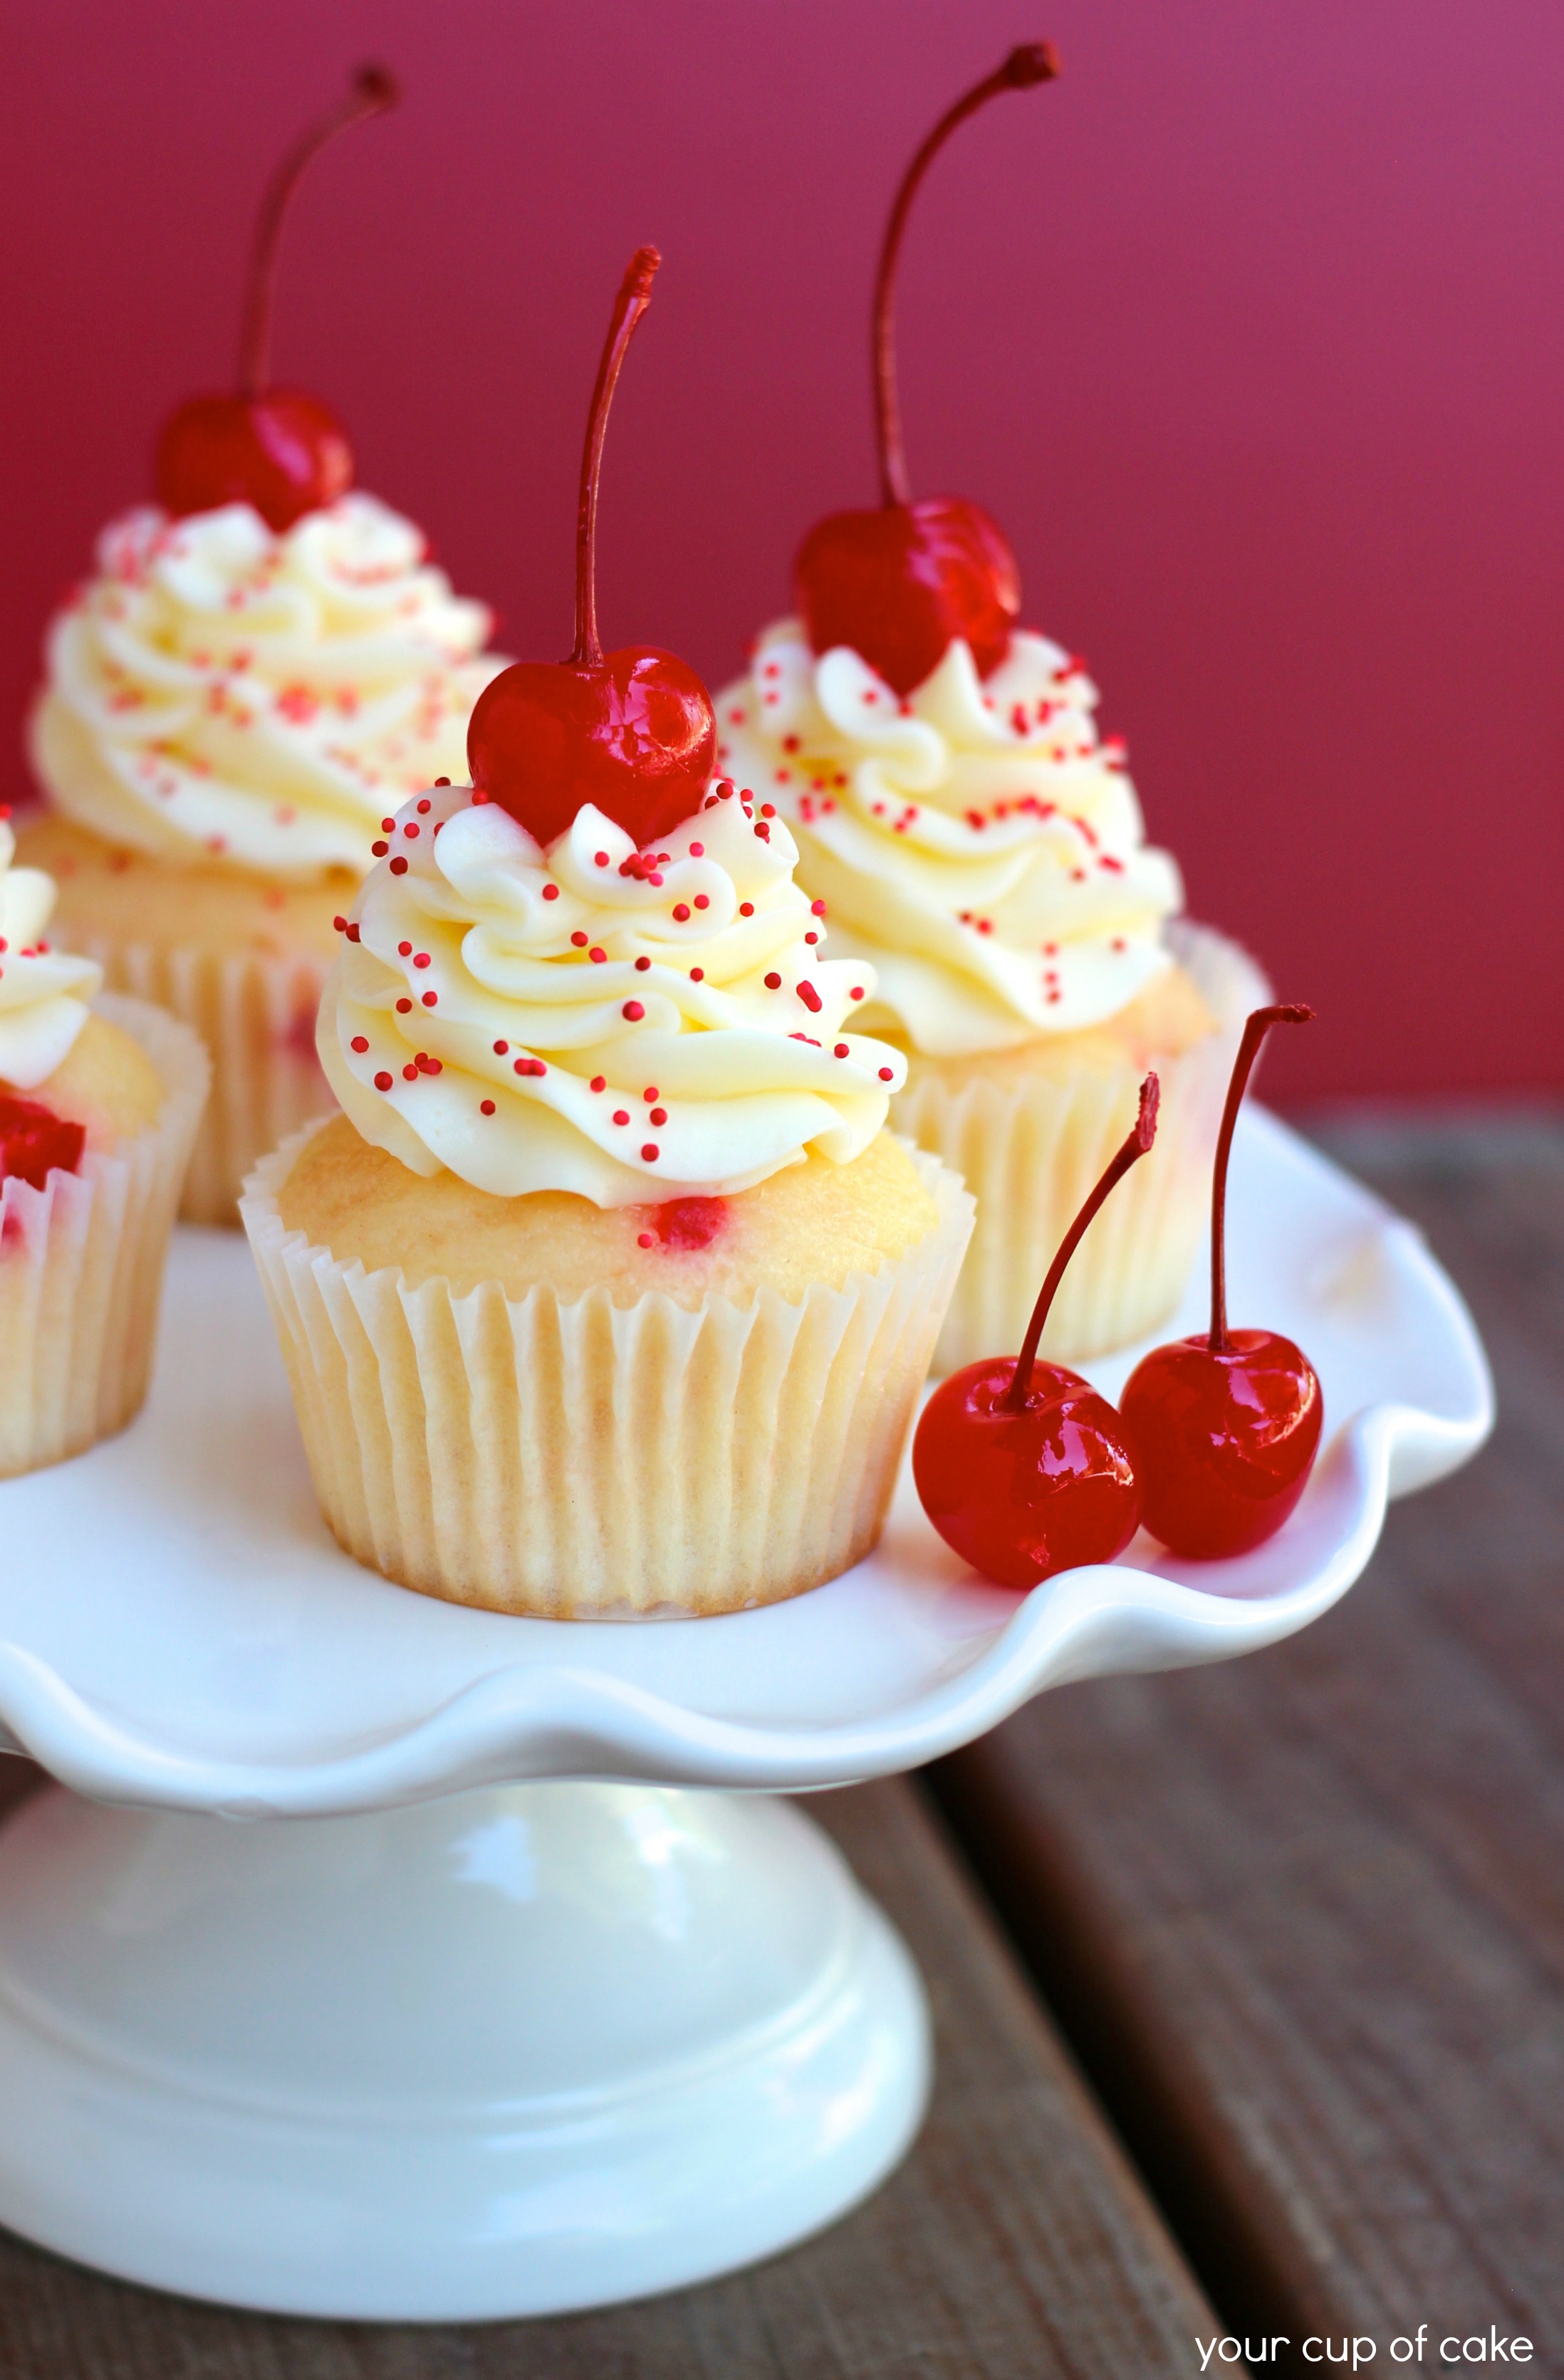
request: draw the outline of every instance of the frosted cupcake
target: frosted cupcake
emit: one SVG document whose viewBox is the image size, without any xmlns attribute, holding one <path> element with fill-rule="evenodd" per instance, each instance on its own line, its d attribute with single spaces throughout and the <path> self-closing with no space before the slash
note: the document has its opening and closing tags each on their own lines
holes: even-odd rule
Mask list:
<svg viewBox="0 0 1564 2380">
<path fill-rule="evenodd" d="M 321 1504 L 344 1547 L 400 1583 L 460 1602 L 556 1617 L 730 1611 L 803 1592 L 855 1561 L 878 1538 L 914 1406 L 970 1227 L 970 1202 L 940 1163 L 908 1151 L 881 1129 L 905 1060 L 848 1022 L 863 969 L 822 955 L 818 914 L 794 880 L 795 848 L 784 825 L 709 774 L 715 736 L 708 698 L 685 664 L 660 651 L 601 652 L 592 598 L 590 542 L 602 419 L 658 260 L 643 250 L 621 291 L 588 434 L 577 645 L 567 664 L 507 671 L 479 701 L 468 743 L 476 789 L 438 787 L 404 806 L 358 902 L 321 1009 L 320 1054 L 344 1109 L 260 1167 L 242 1207 L 273 1311 Z"/>
<path fill-rule="evenodd" d="M 267 385 L 271 280 L 276 237 L 289 195 L 308 160 L 333 132 L 391 102 L 388 79 L 367 69 L 347 103 L 297 143 L 279 170 L 261 212 L 246 320 L 240 395 L 192 399 L 165 424 L 157 454 L 157 501 L 115 521 L 99 540 L 94 570 L 52 622 L 28 741 L 51 813 L 23 832 L 23 856 L 56 877 L 63 930 L 103 967 L 109 984 L 158 1001 L 200 1031 L 215 1059 L 214 1096 L 189 1174 L 184 1210 L 192 1220 L 232 1221 L 238 1184 L 258 1155 L 329 1101 L 312 1047 L 319 994 L 334 950 L 333 924 L 364 875 L 383 819 L 412 789 L 463 770 L 466 724 L 477 694 L 502 664 L 483 650 L 491 622 L 483 605 L 456 598 L 413 524 L 352 487 L 352 455 L 340 426 L 319 399 Z"/>
<path fill-rule="evenodd" d="M 1049 1253 L 1134 1117 L 1140 1080 L 1154 1066 L 1163 1085 L 1158 1151 L 1094 1223 L 1051 1310 L 1046 1353 L 1077 1361 L 1140 1338 L 1177 1305 L 1198 1245 L 1223 1087 L 1243 1017 L 1264 989 L 1249 960 L 1218 936 L 1176 923 L 1183 895 L 1173 860 L 1147 844 L 1121 742 L 1098 740 L 1096 690 L 1080 659 L 1018 624 L 1021 593 L 1013 556 L 993 520 L 962 498 L 911 502 L 901 444 L 891 338 L 894 271 L 906 212 L 925 167 L 952 128 L 993 95 L 1049 79 L 1058 69 L 1049 50 L 1026 47 L 950 111 L 918 152 L 893 206 L 876 290 L 876 389 L 884 501 L 877 510 L 832 515 L 809 533 L 795 565 L 799 613 L 758 638 L 747 675 L 718 697 L 719 763 L 789 821 L 798 844 L 800 882 L 828 905 L 834 949 L 863 963 L 861 1023 L 905 1053 L 908 1073 L 892 1103 L 893 1124 L 962 1172 L 979 1201 L 976 1232 L 935 1360 L 946 1371 L 1018 1343 Z"/>
<path fill-rule="evenodd" d="M 202 1046 L 185 1027 L 139 1002 L 100 996 L 101 972 L 91 961 L 56 951 L 45 937 L 54 906 L 54 886 L 41 871 L 13 866 L 14 836 L 0 812 L 0 1479 L 60 1461 L 126 1426 L 145 1398 L 166 1246 L 211 1070 Z"/>
</svg>

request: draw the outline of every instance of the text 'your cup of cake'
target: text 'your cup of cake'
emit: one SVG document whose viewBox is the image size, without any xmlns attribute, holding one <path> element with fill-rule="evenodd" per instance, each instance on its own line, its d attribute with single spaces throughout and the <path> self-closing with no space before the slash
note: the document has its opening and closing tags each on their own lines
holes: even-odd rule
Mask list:
<svg viewBox="0 0 1564 2380">
<path fill-rule="evenodd" d="M 707 689 L 678 658 L 652 648 L 603 650 L 597 630 L 593 536 L 604 426 L 616 380 L 660 260 L 641 249 L 618 295 L 590 411 L 581 477 L 576 645 L 564 664 L 519 663 L 494 680 L 476 705 L 467 742 L 473 785 L 435 784 L 389 816 L 321 1004 L 320 1053 L 344 1112 L 294 1138 L 252 1175 L 242 1208 L 270 1299 L 322 1508 L 344 1547 L 401 1584 L 464 1603 L 557 1617 L 726 1612 L 794 1596 L 843 1572 L 878 1539 L 919 1390 L 971 1231 L 972 1203 L 951 1171 L 884 1129 L 907 1062 L 857 1022 L 875 992 L 872 968 L 825 953 L 824 905 L 794 882 L 795 844 L 773 805 L 712 771 L 717 733 Z"/>
<path fill-rule="evenodd" d="M 808 533 L 795 561 L 796 613 L 758 637 L 746 675 L 718 696 L 719 762 L 785 816 L 798 844 L 800 882 L 830 902 L 834 946 L 878 976 L 862 1022 L 894 1044 L 907 1063 L 891 1107 L 895 1127 L 959 1171 L 977 1198 L 976 1231 L 935 1358 L 949 1372 L 1020 1340 L 1040 1271 L 1131 1123 L 1143 1076 L 1155 1066 L 1163 1099 L 1158 1155 L 1095 1221 L 1050 1311 L 1045 1353 L 1085 1359 L 1144 1335 L 1178 1305 L 1198 1245 L 1225 1079 L 1245 1014 L 1267 995 L 1257 970 L 1233 944 L 1181 920 L 1182 881 L 1169 855 L 1147 845 L 1121 742 L 1097 737 L 1096 689 L 1081 659 L 1020 623 L 1020 577 L 1008 542 L 990 516 L 963 497 L 913 500 L 903 451 L 892 338 L 895 273 L 909 208 L 927 167 L 953 129 L 999 94 L 1050 83 L 1060 69 L 1048 44 L 1024 45 L 951 108 L 919 148 L 897 192 L 881 250 L 873 311 L 873 378 L 882 489 L 879 506 L 830 515 Z"/>
<path fill-rule="evenodd" d="M 22 856 L 56 878 L 63 930 L 102 965 L 111 987 L 159 1002 L 200 1033 L 215 1062 L 212 1099 L 189 1172 L 183 1211 L 192 1221 L 234 1221 L 240 1182 L 259 1156 L 330 1102 L 313 1049 L 317 1002 L 335 948 L 333 925 L 366 872 L 382 813 L 438 774 L 460 770 L 471 704 L 503 662 L 483 650 L 491 623 L 485 606 L 455 597 L 413 524 L 354 485 L 353 453 L 339 419 L 319 398 L 270 379 L 272 292 L 278 236 L 294 189 L 309 161 L 333 134 L 394 104 L 397 90 L 383 69 L 364 68 L 343 103 L 289 148 L 267 188 L 255 228 L 235 392 L 189 399 L 164 422 L 154 456 L 155 501 L 116 518 L 99 538 L 95 567 L 52 621 L 28 741 L 48 812 L 22 834 Z"/>
</svg>

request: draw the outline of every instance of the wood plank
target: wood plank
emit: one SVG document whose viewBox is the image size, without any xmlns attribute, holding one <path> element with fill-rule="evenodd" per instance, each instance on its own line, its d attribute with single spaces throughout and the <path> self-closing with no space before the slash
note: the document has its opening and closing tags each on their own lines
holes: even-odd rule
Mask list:
<svg viewBox="0 0 1564 2380">
<path fill-rule="evenodd" d="M 811 1804 L 908 1937 L 932 1989 L 939 2036 L 939 2083 L 930 2120 L 910 2161 L 869 2204 L 819 2240 L 743 2276 L 679 2296 L 568 2320 L 459 2329 L 374 2328 L 264 2319 L 189 2304 L 101 2278 L 0 2234 L 0 2373 L 6 2380 L 807 2380 L 910 2374 L 924 2380 L 1157 2380 L 1191 2370 L 1193 2335 L 1210 2337 L 1215 2322 L 917 1794 L 900 1781 L 814 1799 Z M 30 1773 L 0 1760 L 0 1792 L 17 1793 Z"/>
<path fill-rule="evenodd" d="M 936 1789 L 1197 2268 L 1235 2331 L 1376 2336 L 1383 2373 L 1392 2334 L 1522 2332 L 1536 2343 L 1535 2369 L 1564 2370 L 1564 1133 L 1556 1115 L 1504 1131 L 1356 1132 L 1349 1147 L 1379 1189 L 1420 1221 L 1473 1304 L 1498 1375 L 1501 1420 L 1493 1444 L 1465 1474 L 1393 1509 L 1381 1551 L 1342 1607 L 1293 1643 L 1226 1668 L 1075 1687 L 1045 1698 L 940 1770 Z"/>
</svg>

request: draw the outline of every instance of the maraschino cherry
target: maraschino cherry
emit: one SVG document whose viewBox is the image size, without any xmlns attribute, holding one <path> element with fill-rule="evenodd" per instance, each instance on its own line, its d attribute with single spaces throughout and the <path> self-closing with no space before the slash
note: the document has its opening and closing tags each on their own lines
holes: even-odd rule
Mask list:
<svg viewBox="0 0 1564 2380">
<path fill-rule="evenodd" d="M 1073 1369 L 1036 1359 L 1053 1296 L 1082 1235 L 1116 1184 L 1153 1146 L 1159 1087 L 1155 1074 L 1142 1085 L 1137 1120 L 1066 1232 L 1041 1289 L 1019 1356 L 981 1360 L 948 1377 L 933 1393 L 918 1424 L 912 1452 L 915 1481 L 927 1517 L 946 1542 L 975 1567 L 1000 1585 L 1024 1591 L 1066 1568 L 1110 1560 L 1131 1541 L 1141 1517 L 1142 1491 L 1133 1444 L 1114 1407 Z"/>
<path fill-rule="evenodd" d="M 65 1121 L 43 1103 L 0 1090 L 0 1182 L 14 1176 L 42 1191 L 52 1170 L 75 1172 L 84 1149 L 85 1133 L 81 1123 Z"/>
<path fill-rule="evenodd" d="M 890 216 L 879 261 L 873 310 L 872 369 L 882 495 L 879 508 L 835 514 L 818 523 L 806 539 L 794 565 L 797 601 L 814 651 L 851 646 L 903 697 L 930 675 L 955 638 L 966 639 L 980 675 L 986 676 L 1003 660 L 1020 607 L 1019 574 L 1007 540 L 986 511 L 960 497 L 939 497 L 912 502 L 904 458 L 896 383 L 893 305 L 900 247 L 911 203 L 929 164 L 957 127 L 1004 91 L 1026 89 L 1054 79 L 1061 69 L 1051 44 L 1022 44 L 949 110 L 925 140 L 904 175 Z"/>
<path fill-rule="evenodd" d="M 1210 1331 L 1155 1349 L 1138 1364 L 1122 1394 L 1121 1409 L 1134 1438 L 1145 1488 L 1145 1525 L 1169 1550 L 1184 1559 L 1216 1559 L 1247 1552 L 1279 1530 L 1303 1493 L 1316 1454 L 1324 1413 L 1318 1377 L 1297 1345 L 1278 1332 L 1228 1327 L 1225 1285 L 1225 1205 L 1229 1159 L 1237 1115 L 1254 1062 L 1272 1025 L 1307 1023 L 1313 1012 L 1303 1005 L 1261 1007 L 1249 1016 L 1231 1076 L 1215 1159 L 1212 1212 L 1212 1303 Z"/>
<path fill-rule="evenodd" d="M 627 647 L 604 653 L 597 630 L 595 528 L 605 426 L 620 370 L 662 260 L 649 246 L 634 256 L 616 299 L 589 411 L 580 480 L 576 553 L 576 642 L 564 663 L 516 662 L 491 681 L 478 699 L 468 726 L 467 753 L 473 786 L 507 809 L 545 846 L 568 829 L 580 808 L 589 802 L 622 827 L 644 848 L 696 811 L 709 780 L 716 745 L 715 717 L 709 696 L 696 673 L 678 658 L 660 649 Z"/>
<path fill-rule="evenodd" d="M 157 443 L 154 468 L 156 500 L 176 517 L 247 501 L 279 535 L 309 511 L 330 504 L 353 483 L 353 455 L 341 422 L 322 401 L 305 392 L 268 385 L 276 253 L 281 228 L 295 188 L 310 162 L 340 130 L 394 106 L 401 93 L 394 78 L 381 66 L 366 66 L 358 71 L 346 99 L 298 138 L 281 160 L 264 194 L 253 237 L 240 342 L 238 392 L 194 397 L 179 407 L 164 424 Z"/>
</svg>

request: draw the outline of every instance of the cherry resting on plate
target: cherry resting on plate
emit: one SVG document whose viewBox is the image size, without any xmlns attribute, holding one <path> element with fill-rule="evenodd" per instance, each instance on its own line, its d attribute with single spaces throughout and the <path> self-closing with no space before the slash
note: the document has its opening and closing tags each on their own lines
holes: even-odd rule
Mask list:
<svg viewBox="0 0 1564 2380">
<path fill-rule="evenodd" d="M 238 393 L 196 396 L 178 407 L 164 424 L 157 443 L 154 468 L 156 500 L 175 517 L 248 501 L 276 534 L 284 532 L 307 512 L 330 504 L 353 483 L 353 455 L 341 423 L 325 403 L 303 391 L 268 386 L 273 290 L 278 237 L 293 193 L 308 164 L 338 131 L 395 105 L 400 94 L 394 79 L 382 67 L 366 66 L 356 74 L 348 97 L 298 138 L 281 161 L 264 194 L 253 237 L 241 334 Z"/>
<path fill-rule="evenodd" d="M 912 1448 L 915 1482 L 928 1519 L 952 1548 L 993 1581 L 1024 1591 L 1065 1569 L 1110 1560 L 1131 1541 L 1141 1518 L 1142 1493 L 1133 1446 L 1118 1412 L 1079 1375 L 1066 1366 L 1036 1360 L 1053 1295 L 1078 1243 L 1116 1183 L 1154 1144 L 1159 1085 L 1154 1073 L 1142 1085 L 1137 1121 L 1080 1210 L 1061 1245 L 1039 1293 L 1019 1356 L 985 1359 L 951 1375 L 936 1389 L 919 1421 Z"/>
<path fill-rule="evenodd" d="M 1058 76 L 1059 61 L 1049 43 L 1016 47 L 999 68 L 955 103 L 927 137 L 903 177 L 889 220 L 879 263 L 873 311 L 872 368 L 882 494 L 879 509 L 841 512 L 818 523 L 806 539 L 794 565 L 797 601 L 814 651 L 851 646 L 903 697 L 930 675 L 956 637 L 967 640 L 980 676 L 988 676 L 1003 660 L 1020 607 L 1020 576 L 1006 540 L 988 513 L 959 496 L 912 501 L 905 466 L 896 385 L 893 304 L 900 246 L 912 200 L 932 159 L 957 127 L 1002 91 L 1030 88 Z"/>
<path fill-rule="evenodd" d="M 1120 1406 L 1137 1447 L 1145 1491 L 1144 1524 L 1170 1551 L 1183 1558 L 1213 1559 L 1246 1553 L 1278 1531 L 1298 1502 L 1313 1466 L 1321 1433 L 1324 1407 L 1318 1379 L 1307 1359 L 1291 1340 L 1269 1330 L 1228 1328 L 1225 1290 L 1225 1199 L 1231 1145 L 1243 1092 L 1259 1050 L 1272 1025 L 1311 1021 L 1306 1005 L 1262 1007 L 1249 1016 L 1231 1075 L 1215 1159 L 1212 1213 L 1212 1304 L 1210 1331 L 1158 1348 L 1142 1359 L 1126 1385 Z"/>
<path fill-rule="evenodd" d="M 519 662 L 503 671 L 480 694 L 468 724 L 467 751 L 472 784 L 507 810 L 545 846 L 568 829 L 582 806 L 590 803 L 621 826 L 643 849 L 695 812 L 709 783 L 716 747 L 715 716 L 709 693 L 694 671 L 675 656 L 658 649 L 629 647 L 604 653 L 598 632 L 595 576 L 595 524 L 606 422 L 619 372 L 661 261 L 649 246 L 634 256 L 616 299 L 589 411 L 580 482 L 576 553 L 576 642 L 564 663 Z"/>
</svg>

